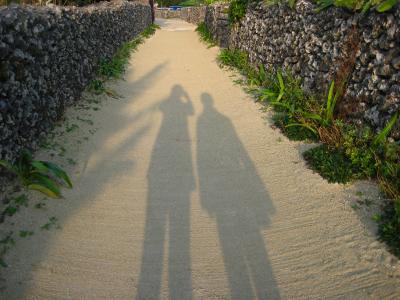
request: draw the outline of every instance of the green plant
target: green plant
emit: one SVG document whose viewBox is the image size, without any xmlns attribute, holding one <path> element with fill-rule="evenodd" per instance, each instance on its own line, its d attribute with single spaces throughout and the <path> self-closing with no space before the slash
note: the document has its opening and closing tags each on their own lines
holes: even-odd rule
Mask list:
<svg viewBox="0 0 400 300">
<path fill-rule="evenodd" d="M 265 0 L 265 4 L 268 5 L 275 5 L 279 3 L 287 3 L 290 8 L 293 9 L 294 9 L 297 1 L 295 0 Z"/>
<path fill-rule="evenodd" d="M 160 28 L 158 24 L 153 24 L 149 26 L 136 38 L 123 44 L 110 59 L 102 59 L 99 61 L 98 78 L 91 81 L 88 86 L 88 90 L 96 94 L 105 94 L 111 97 L 115 98 L 119 97 L 116 92 L 110 89 L 105 86 L 105 81 L 111 79 L 119 79 L 124 73 L 130 57 L 131 53 L 137 49 L 139 45 L 143 43 L 145 38 L 149 38 L 150 36 L 154 34 L 157 29 Z"/>
<path fill-rule="evenodd" d="M 46 204 L 44 203 L 40 203 L 42 202 L 35 204 L 34 208 L 35 207 L 37 209 L 41 209 L 45 208 Z"/>
<path fill-rule="evenodd" d="M 155 34 L 156 30 L 161 28 L 160 27 L 160 26 L 156 24 L 152 23 L 154 24 L 152 24 L 145 29 L 141 34 L 142 37 L 144 38 L 148 38 L 154 34 Z"/>
<path fill-rule="evenodd" d="M 124 72 L 130 56 L 133 50 L 136 50 L 138 46 L 143 42 L 143 37 L 151 35 L 155 27 L 152 27 L 147 29 L 137 38 L 131 41 L 124 43 L 117 51 L 114 56 L 110 59 L 104 59 L 100 60 L 99 67 L 99 75 L 108 79 L 119 79 Z"/>
<path fill-rule="evenodd" d="M 23 230 L 19 231 L 19 236 L 22 238 L 28 237 L 33 235 L 35 233 L 32 231 Z"/>
<path fill-rule="evenodd" d="M 232 25 L 237 23 L 245 16 L 249 0 L 232 0 L 229 7 L 228 12 L 228 19 L 230 24 Z"/>
<path fill-rule="evenodd" d="M 262 101 L 272 101 L 272 103 L 279 103 L 283 96 L 284 96 L 285 90 L 285 86 L 282 75 L 280 71 L 278 71 L 277 74 L 277 80 L 279 84 L 279 86 L 274 85 L 272 80 L 272 88 L 261 88 L 260 93 L 260 98 L 258 98 Z M 263 67 L 262 70 L 265 74 L 264 68 Z"/>
<path fill-rule="evenodd" d="M 395 201 L 386 201 L 381 215 L 378 215 L 374 218 L 378 225 L 378 233 L 379 239 L 387 244 L 391 252 L 398 257 L 400 257 L 400 200 Z"/>
<path fill-rule="evenodd" d="M 389 10 L 393 8 L 398 2 L 398 0 L 317 0 L 318 8 L 319 11 L 327 8 L 331 6 L 340 7 L 345 8 L 352 11 L 360 11 L 364 13 L 368 11 L 372 7 L 377 11 L 381 13 Z"/>
<path fill-rule="evenodd" d="M 38 191 L 50 197 L 55 198 L 61 197 L 60 185 L 53 177 L 62 181 L 70 188 L 72 188 L 72 184 L 70 179 L 65 171 L 55 164 L 47 161 L 34 160 L 32 156 L 28 151 L 24 150 L 14 164 L 8 161 L 0 160 L 0 165 L 17 176 L 21 183 L 29 189 Z"/>
<path fill-rule="evenodd" d="M 339 93 L 334 91 L 334 82 L 333 80 L 330 86 L 326 103 L 324 107 L 320 108 L 316 105 L 314 105 L 314 108 L 304 109 L 304 106 L 301 105 L 296 108 L 292 105 L 290 106 L 292 118 L 291 117 L 292 121 L 287 124 L 286 127 L 302 127 L 306 129 L 311 131 L 315 135 L 321 137 L 321 127 L 327 127 L 332 125 L 334 120 L 334 112 L 338 97 Z M 272 105 L 277 105 L 288 108 L 287 104 L 273 102 Z"/>
<path fill-rule="evenodd" d="M 89 91 L 93 92 L 95 94 L 100 94 L 105 93 L 106 89 L 105 89 L 103 81 L 98 79 L 93 79 L 89 84 Z"/>
<path fill-rule="evenodd" d="M 180 2 L 179 5 L 185 7 L 198 6 L 203 3 L 203 1 L 195 0 L 187 0 Z"/>
<path fill-rule="evenodd" d="M 238 49 L 222 49 L 219 54 L 217 59 L 221 65 L 229 66 L 230 67 L 237 68 L 243 75 L 247 75 L 247 73 L 250 67 L 248 60 L 248 54 L 244 51 L 242 51 Z"/>
<path fill-rule="evenodd" d="M 388 136 L 393 127 L 396 123 L 399 117 L 399 112 L 395 113 L 397 114 L 394 114 L 388 123 L 380 133 L 374 138 L 373 143 L 375 146 L 380 144 L 384 142 Z"/>
<path fill-rule="evenodd" d="M 50 230 L 52 227 L 56 227 L 58 229 L 62 228 L 58 225 L 57 224 L 58 219 L 55 217 L 50 217 L 48 222 L 41 226 L 41 229 L 44 230 Z"/>
<path fill-rule="evenodd" d="M 367 177 L 365 178 L 371 178 L 376 176 L 376 148 L 372 146 L 372 142 L 373 136 L 372 130 L 367 126 L 361 127 L 355 127 L 355 126 L 343 123 L 338 123 L 341 130 L 343 139 L 341 147 L 345 153 L 347 157 L 351 160 L 353 166 L 357 167 L 361 172 L 364 175 L 359 178 Z"/>
<path fill-rule="evenodd" d="M 7 252 L 15 245 L 15 241 L 13 237 L 13 232 L 9 232 L 5 237 L 0 240 L 0 266 L 4 268 L 8 267 L 8 266 L 4 260 L 4 257 Z"/>
<path fill-rule="evenodd" d="M 307 151 L 303 154 L 310 168 L 316 171 L 324 178 L 331 182 L 346 183 L 354 179 L 359 177 L 360 171 L 357 167 L 352 164 L 351 160 L 349 160 L 343 151 L 339 151 L 336 149 L 332 149 L 325 145 L 322 145 L 311 149 Z"/>
<path fill-rule="evenodd" d="M 198 32 L 201 41 L 208 45 L 209 48 L 215 46 L 216 44 L 213 38 L 212 34 L 208 29 L 205 23 L 206 22 L 201 22 L 198 26 L 197 25 L 196 32 Z"/>
<path fill-rule="evenodd" d="M 21 206 L 23 206 L 27 207 L 28 205 L 28 200 L 27 195 L 23 194 L 14 198 L 10 201 L 6 204 L 8 204 L 4 209 L 0 215 L 0 223 L 4 222 L 5 218 L 7 217 L 11 217 L 18 212 Z"/>
</svg>

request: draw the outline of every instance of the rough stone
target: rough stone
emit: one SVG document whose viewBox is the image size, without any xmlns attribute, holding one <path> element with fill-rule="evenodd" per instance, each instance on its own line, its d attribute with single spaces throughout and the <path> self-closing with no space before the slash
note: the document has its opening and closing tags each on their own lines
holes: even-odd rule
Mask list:
<svg viewBox="0 0 400 300">
<path fill-rule="evenodd" d="M 255 66 L 263 63 L 267 68 L 278 69 L 284 67 L 303 79 L 303 87 L 307 90 L 324 94 L 340 68 L 346 67 L 348 57 L 355 58 L 352 74 L 348 74 L 347 90 L 345 95 L 365 105 L 358 105 L 360 112 L 346 116 L 356 124 L 366 123 L 378 130 L 384 127 L 391 114 L 399 109 L 399 95 L 394 94 L 400 83 L 400 21 L 400 4 L 388 13 L 378 13 L 371 11 L 365 16 L 347 12 L 343 9 L 331 8 L 315 14 L 315 4 L 306 0 L 297 1 L 295 11 L 284 4 L 268 5 L 261 3 L 250 3 L 245 16 L 238 25 L 231 26 L 218 20 L 226 19 L 227 4 L 217 4 L 208 6 L 205 15 L 205 23 L 215 39 L 224 47 L 237 48 L 248 52 L 251 63 Z M 355 27 L 357 31 L 356 36 L 349 48 L 354 49 L 354 53 L 347 53 L 346 46 Z"/>
<path fill-rule="evenodd" d="M 149 6 L 134 2 L 116 1 L 101 3 L 80 8 L 76 7 L 61 7 L 52 5 L 44 7 L 11 5 L 0 9 L 0 159 L 14 160 L 22 148 L 34 148 L 42 136 L 51 129 L 53 125 L 62 115 L 65 108 L 77 101 L 88 82 L 94 78 L 100 60 L 110 58 L 123 43 L 134 38 L 151 23 L 151 11 Z"/>
</svg>

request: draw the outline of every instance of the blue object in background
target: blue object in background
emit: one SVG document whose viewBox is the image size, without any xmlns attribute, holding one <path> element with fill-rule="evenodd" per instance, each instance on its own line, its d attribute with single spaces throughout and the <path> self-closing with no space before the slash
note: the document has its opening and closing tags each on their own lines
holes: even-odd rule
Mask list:
<svg viewBox="0 0 400 300">
<path fill-rule="evenodd" d="M 182 6 L 174 5 L 176 6 L 170 6 L 169 8 L 174 11 L 179 10 L 181 10 Z"/>
</svg>

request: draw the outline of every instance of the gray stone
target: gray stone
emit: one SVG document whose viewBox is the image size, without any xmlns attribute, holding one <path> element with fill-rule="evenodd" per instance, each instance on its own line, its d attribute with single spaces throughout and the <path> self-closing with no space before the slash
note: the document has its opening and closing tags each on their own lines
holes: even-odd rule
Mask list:
<svg viewBox="0 0 400 300">
<path fill-rule="evenodd" d="M 392 64 L 395 69 L 400 70 L 400 56 L 398 57 L 397 57 L 392 60 Z"/>
<path fill-rule="evenodd" d="M 303 87 L 308 91 L 325 94 L 327 86 L 338 71 L 345 69 L 351 58 L 355 58 L 354 68 L 350 68 L 352 73 L 349 77 L 346 95 L 354 97 L 365 105 L 359 108 L 361 112 L 365 112 L 364 118 L 351 119 L 352 122 L 359 123 L 365 122 L 371 125 L 376 129 L 399 107 L 397 90 L 400 80 L 400 5 L 385 14 L 379 14 L 372 12 L 365 15 L 349 13 L 342 9 L 330 8 L 318 13 L 304 7 L 315 8 L 314 4 L 306 0 L 301 0 L 296 3 L 295 12 L 286 5 L 266 5 L 261 2 L 257 4 L 250 4 L 245 16 L 238 26 L 231 27 L 227 24 L 218 23 L 218 17 L 223 10 L 216 7 L 226 7 L 226 4 L 217 4 L 206 7 L 205 23 L 217 40 L 221 40 L 223 35 L 229 36 L 228 43 L 223 45 L 232 48 L 237 48 L 248 51 L 251 63 L 256 66 L 261 62 L 267 67 L 275 70 L 286 66 L 297 76 L 303 80 Z M 346 43 L 353 28 L 359 29 L 355 37 L 360 41 L 356 48 L 346 49 Z"/>
<path fill-rule="evenodd" d="M 0 8 L 0 155 L 0 159 L 15 159 L 22 148 L 36 148 L 39 138 L 44 136 L 61 117 L 65 108 L 77 101 L 88 82 L 95 76 L 100 59 L 109 59 L 123 43 L 132 39 L 151 23 L 151 12 L 149 6 L 127 1 L 106 2 L 81 8 L 52 6 L 46 7 L 12 5 Z"/>
</svg>

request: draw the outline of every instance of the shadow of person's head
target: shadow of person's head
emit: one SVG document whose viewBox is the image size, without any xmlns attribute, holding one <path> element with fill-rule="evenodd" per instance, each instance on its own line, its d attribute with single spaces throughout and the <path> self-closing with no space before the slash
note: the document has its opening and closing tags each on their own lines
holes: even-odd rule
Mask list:
<svg viewBox="0 0 400 300">
<path fill-rule="evenodd" d="M 209 109 L 213 108 L 214 104 L 214 101 L 212 97 L 209 93 L 202 93 L 201 96 L 201 101 L 204 107 L 204 109 Z"/>
<path fill-rule="evenodd" d="M 182 86 L 178 84 L 176 84 L 172 87 L 172 91 L 171 93 L 176 96 L 179 96 L 184 94 L 185 93 Z"/>
</svg>

